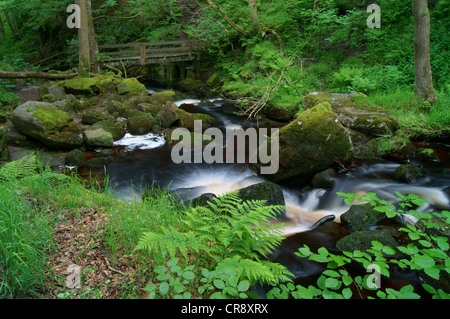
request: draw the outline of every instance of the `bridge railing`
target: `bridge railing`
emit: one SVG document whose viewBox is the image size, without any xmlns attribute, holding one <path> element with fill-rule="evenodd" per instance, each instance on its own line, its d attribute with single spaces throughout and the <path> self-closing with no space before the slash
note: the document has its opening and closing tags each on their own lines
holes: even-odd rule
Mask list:
<svg viewBox="0 0 450 319">
<path fill-rule="evenodd" d="M 158 63 L 184 61 L 192 61 L 196 52 L 197 52 L 200 45 L 198 41 L 188 40 L 175 40 L 173 41 L 151 42 L 135 42 L 122 44 L 104 45 L 99 45 L 99 54 L 102 62 L 116 63 L 120 61 L 126 64 L 138 64 L 142 65 Z"/>
</svg>

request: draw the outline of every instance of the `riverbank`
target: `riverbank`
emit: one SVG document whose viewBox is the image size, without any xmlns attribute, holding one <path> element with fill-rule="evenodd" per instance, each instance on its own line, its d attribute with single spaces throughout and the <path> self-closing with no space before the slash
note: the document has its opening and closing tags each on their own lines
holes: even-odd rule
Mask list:
<svg viewBox="0 0 450 319">
<path fill-rule="evenodd" d="M 201 236 L 200 225 L 192 228 L 184 223 L 191 211 L 171 193 L 153 188 L 143 201 L 119 201 L 113 187 L 115 181 L 119 182 L 116 186 L 128 184 L 126 190 L 143 187 L 130 183 L 130 175 L 154 178 L 152 171 L 158 170 L 169 179 L 174 178 L 179 190 L 193 186 L 202 194 L 220 186 L 224 189 L 249 188 L 246 192 L 264 185 L 270 186 L 273 194 L 279 186 L 254 177 L 252 173 L 242 168 L 233 169 L 190 167 L 188 172 L 155 165 L 169 160 L 165 146 L 152 139 L 145 141 L 140 140 L 133 156 L 127 152 L 117 153 L 118 149 L 124 150 L 128 146 L 106 147 L 99 153 L 91 150 L 94 156 L 84 158 L 83 165 L 93 158 L 104 158 L 98 172 L 87 169 L 95 175 L 102 176 L 102 167 L 106 165 L 108 178 L 104 184 L 87 184 L 76 176 L 66 180 L 66 175 L 32 174 L 25 178 L 4 181 L 2 200 L 10 206 L 8 218 L 14 238 L 5 238 L 2 243 L 20 242 L 17 252 L 25 264 L 11 254 L 7 256 L 7 279 L 2 279 L 3 297 L 31 296 L 41 298 L 143 298 L 155 288 L 159 288 L 159 298 L 172 297 L 177 293 L 164 294 L 163 282 L 172 283 L 170 272 L 160 273 L 155 270 L 171 260 L 133 251 L 146 231 L 160 236 L 167 234 L 176 235 L 169 226 L 178 227 L 182 237 L 190 233 Z M 351 207 L 337 201 L 336 192 L 350 193 L 373 192 L 388 195 L 388 199 L 395 202 L 395 191 L 402 193 L 418 193 L 432 203 L 426 209 L 445 208 L 448 192 L 445 181 L 448 171 L 448 147 L 428 152 L 425 157 L 407 157 L 412 153 L 402 152 L 385 137 L 358 139 L 355 145 L 367 158 L 360 157 L 355 167 L 336 166 L 334 173 L 327 172 L 314 178 L 314 183 L 304 189 L 284 190 L 276 202 L 295 207 L 286 213 L 302 210 L 297 221 L 283 245 L 279 247 L 271 258 L 280 261 L 280 267 L 286 267 L 297 278 L 308 278 L 319 274 L 311 262 L 295 256 L 295 252 L 305 244 L 322 246 L 336 252 L 336 242 L 353 233 L 333 217 L 340 216 Z M 178 264 L 191 276 L 192 269 L 213 271 L 218 264 L 197 256 L 195 250 L 177 256 Z M 190 297 L 210 297 L 213 292 L 224 292 L 212 283 L 211 290 L 198 291 L 201 285 L 209 280 L 201 272 L 183 286 L 183 292 L 189 292 Z M 424 176 L 407 174 L 395 175 L 397 168 L 409 162 L 418 160 L 428 168 Z M 196 100 L 184 109 L 198 110 L 227 108 L 225 104 L 209 101 Z M 72 274 L 69 265 L 78 265 L 81 269 L 82 288 L 71 287 L 65 281 Z M 402 137 L 399 145 L 407 150 L 413 144 Z M 246 280 L 252 283 L 255 278 L 248 275 L 241 278 L 244 282 L 241 287 L 246 287 Z M 17 139 L 9 149 L 25 144 L 25 140 Z M 234 115 L 221 124 L 236 125 Z M 363 164 L 371 161 L 375 158 L 383 158 L 380 163 Z M 294 273 L 300 264 L 306 273 Z M 396 234 L 397 228 L 389 228 L 394 237 L 400 239 Z M 156 143 L 147 150 L 142 143 Z M 207 235 L 217 240 L 218 232 Z M 410 281 L 420 288 L 416 277 Z M 204 230 L 208 229 L 215 223 L 206 223 Z M 379 225 L 364 226 L 378 230 Z M 415 144 L 419 149 L 430 145 Z M 250 294 L 248 287 L 240 293 Z M 203 217 L 198 216 L 192 220 L 201 221 Z M 226 255 L 217 255 L 223 262 Z M 258 190 L 252 194 L 265 195 Z M 240 235 L 233 227 L 233 235 Z M 230 108 L 225 114 L 234 114 Z M 158 97 L 167 96 L 163 91 Z M 330 108 L 334 102 L 329 98 Z M 32 215 L 34 222 L 28 223 Z M 28 261 L 35 265 L 30 268 Z M 27 242 L 37 242 L 33 246 Z M 244 258 L 237 253 L 236 258 Z M 172 102 L 175 93 L 170 95 Z"/>
</svg>

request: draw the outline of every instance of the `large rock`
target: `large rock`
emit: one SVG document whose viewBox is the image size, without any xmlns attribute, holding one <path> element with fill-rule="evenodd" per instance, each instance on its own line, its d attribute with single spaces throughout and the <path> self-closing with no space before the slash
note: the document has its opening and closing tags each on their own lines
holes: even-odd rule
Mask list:
<svg viewBox="0 0 450 319">
<path fill-rule="evenodd" d="M 44 102 L 28 101 L 15 109 L 11 116 L 11 121 L 20 132 L 26 135 L 38 140 L 49 147 L 57 149 L 71 149 L 79 147 L 83 144 L 83 140 L 82 133 L 69 114 L 57 108 L 51 104 Z"/>
<path fill-rule="evenodd" d="M 178 108 L 174 103 L 168 102 L 167 102 L 162 109 L 158 112 L 157 117 L 162 128 L 168 128 L 179 119 L 178 114 Z"/>
<path fill-rule="evenodd" d="M 399 246 L 397 241 L 390 233 L 387 229 L 378 229 L 376 230 L 371 230 L 357 231 L 350 234 L 339 240 L 336 244 L 337 248 L 343 251 L 351 251 L 351 252 L 355 250 L 366 251 L 372 247 L 372 241 L 377 241 L 396 250 L 396 247 Z M 401 257 L 402 255 L 398 250 L 394 256 L 395 257 Z"/>
<path fill-rule="evenodd" d="M 384 158 L 403 162 L 407 162 L 415 157 L 418 151 L 406 134 L 398 130 L 394 135 L 390 135 L 376 138 L 355 147 L 355 157 L 363 159 Z"/>
<path fill-rule="evenodd" d="M 419 179 L 423 178 L 426 176 L 424 170 L 420 167 L 413 165 L 409 164 L 405 164 L 397 167 L 394 172 L 394 179 L 395 179 L 402 182 L 408 183 L 412 183 Z"/>
<path fill-rule="evenodd" d="M 389 132 L 395 131 L 397 125 L 394 119 L 392 118 L 383 110 L 366 105 L 358 101 L 363 94 L 353 92 L 350 94 L 326 93 L 320 92 L 314 92 L 307 95 L 304 99 L 303 104 L 303 108 L 307 110 L 321 103 L 326 102 L 330 103 L 333 111 L 338 117 L 339 121 L 346 127 L 350 128 L 356 131 L 371 135 L 383 135 Z"/>
<path fill-rule="evenodd" d="M 76 78 L 67 80 L 62 82 L 62 84 L 67 94 L 72 94 L 87 95 L 100 92 L 99 91 L 98 82 L 97 78 L 90 78 L 84 77 L 86 78 Z"/>
<path fill-rule="evenodd" d="M 135 78 L 130 78 L 122 80 L 116 87 L 118 95 L 124 95 L 128 94 L 133 95 L 147 95 L 149 94 L 145 86 L 141 83 Z"/>
<path fill-rule="evenodd" d="M 127 121 L 127 129 L 130 134 L 135 135 L 144 135 L 152 131 L 152 129 L 155 123 L 155 120 L 151 114 L 143 113 L 141 114 L 133 114 L 135 115 L 129 117 Z"/>
<path fill-rule="evenodd" d="M 348 211 L 341 215 L 341 225 L 348 227 L 352 231 L 356 231 L 369 230 L 377 226 L 378 223 L 387 218 L 385 213 L 377 211 L 374 208 L 371 204 L 365 204 L 361 205 L 352 205 Z"/>
<path fill-rule="evenodd" d="M 341 125 L 336 115 L 332 111 L 329 103 L 324 102 L 300 114 L 298 118 L 280 129 L 278 140 L 270 140 L 270 143 L 279 143 L 279 170 L 274 174 L 269 174 L 265 177 L 273 182 L 283 181 L 295 183 L 298 187 L 306 184 L 312 179 L 314 175 L 331 167 L 337 162 L 344 163 L 348 162 L 352 158 L 353 152 L 353 148 L 346 128 Z M 259 173 L 259 169 L 264 165 L 259 163 L 251 164 L 250 168 Z M 270 150 L 270 146 L 267 141 L 259 147 L 258 152 L 265 148 Z M 257 154 L 253 154 L 252 158 L 254 159 Z M 277 139 L 273 135 L 271 138 Z"/>
<path fill-rule="evenodd" d="M 105 119 L 107 120 L 99 121 L 92 125 L 92 129 L 98 129 L 100 128 L 112 134 L 113 140 L 116 141 L 121 139 L 125 136 L 126 132 L 125 127 L 125 121 L 121 121 L 112 119 Z"/>
<path fill-rule="evenodd" d="M 105 130 L 100 128 L 101 129 L 89 130 L 85 131 L 84 134 L 86 144 L 90 146 L 97 147 L 111 147 L 114 141 L 111 133 L 106 131 Z"/>
<path fill-rule="evenodd" d="M 255 184 L 237 190 L 237 196 L 244 201 L 253 200 L 263 200 L 267 201 L 265 205 L 278 205 L 285 206 L 285 200 L 282 188 L 278 185 L 274 183 L 270 182 L 265 182 L 261 183 Z"/>
<path fill-rule="evenodd" d="M 78 168 L 83 166 L 84 162 L 84 156 L 83 152 L 79 149 L 74 149 L 76 150 L 73 150 L 67 154 L 64 160 L 65 165 L 72 166 L 74 166 Z"/>
</svg>

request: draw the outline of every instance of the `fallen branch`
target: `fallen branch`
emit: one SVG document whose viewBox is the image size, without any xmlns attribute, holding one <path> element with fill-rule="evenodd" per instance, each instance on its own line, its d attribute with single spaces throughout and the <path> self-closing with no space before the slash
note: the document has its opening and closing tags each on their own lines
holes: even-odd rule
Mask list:
<svg viewBox="0 0 450 319">
<path fill-rule="evenodd" d="M 0 71 L 0 78 L 11 79 L 19 79 L 36 78 L 54 80 L 61 80 L 68 79 L 76 77 L 79 73 L 61 74 L 56 74 L 41 72 L 34 71 L 26 72 L 14 72 Z"/>
<path fill-rule="evenodd" d="M 124 276 L 127 276 L 127 274 L 122 272 L 123 271 L 120 271 L 111 267 L 107 258 L 106 256 L 105 259 L 108 269 L 109 269 L 114 272 L 118 273 Z"/>
<path fill-rule="evenodd" d="M 210 0 L 207 0 L 207 3 L 213 8 L 220 13 L 223 17 L 228 23 L 232 27 L 237 31 L 243 35 L 245 35 L 246 36 L 250 34 L 245 30 L 240 27 L 234 23 L 224 11 L 215 3 Z"/>
</svg>

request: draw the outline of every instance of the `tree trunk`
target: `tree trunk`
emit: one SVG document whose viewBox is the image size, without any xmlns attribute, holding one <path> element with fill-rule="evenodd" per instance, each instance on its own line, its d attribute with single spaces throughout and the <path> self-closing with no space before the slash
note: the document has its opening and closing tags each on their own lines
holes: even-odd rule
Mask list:
<svg viewBox="0 0 450 319">
<path fill-rule="evenodd" d="M 90 56 L 91 69 L 92 73 L 97 74 L 101 71 L 100 70 L 99 65 L 97 60 L 98 46 L 96 38 L 96 35 L 92 13 L 92 9 L 91 0 L 87 0 L 87 12 L 88 16 L 89 34 Z"/>
<path fill-rule="evenodd" d="M 261 28 L 259 24 L 257 10 L 257 5 L 256 0 L 249 0 L 250 17 L 252 22 L 253 31 L 257 34 L 260 34 L 261 32 Z"/>
<path fill-rule="evenodd" d="M 0 38 L 4 41 L 6 40 L 5 36 L 5 32 L 3 24 L 2 16 L 1 15 L 1 11 L 0 13 Z"/>
<path fill-rule="evenodd" d="M 42 79 L 57 80 L 61 80 L 73 78 L 77 76 L 78 75 L 77 73 L 65 74 L 56 74 L 40 72 L 12 72 L 0 71 L 0 78 L 11 79 L 18 79 L 37 78 Z"/>
<path fill-rule="evenodd" d="M 431 65 L 430 58 L 430 14 L 428 8 L 428 0 L 412 0 L 412 9 L 414 20 L 414 56 L 415 78 L 415 83 L 414 87 L 415 93 L 431 104 L 433 104 L 437 99 L 433 86 Z"/>
<path fill-rule="evenodd" d="M 78 29 L 79 49 L 79 68 L 78 72 L 80 77 L 89 77 L 90 69 L 90 58 L 89 33 L 89 29 L 86 0 L 76 0 L 76 4 L 80 5 L 80 28 Z"/>
</svg>

